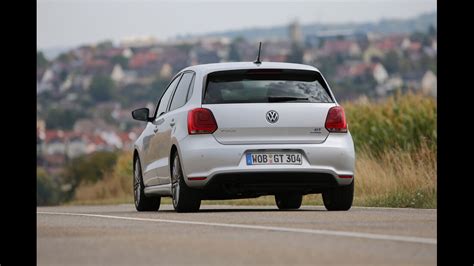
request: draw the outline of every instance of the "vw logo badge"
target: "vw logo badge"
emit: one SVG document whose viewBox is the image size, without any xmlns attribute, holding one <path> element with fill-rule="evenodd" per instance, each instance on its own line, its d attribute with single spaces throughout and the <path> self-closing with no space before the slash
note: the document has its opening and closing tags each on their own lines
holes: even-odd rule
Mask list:
<svg viewBox="0 0 474 266">
<path fill-rule="evenodd" d="M 279 117 L 278 113 L 276 111 L 272 110 L 271 110 L 266 113 L 266 118 L 269 123 L 276 123 L 278 121 Z"/>
</svg>

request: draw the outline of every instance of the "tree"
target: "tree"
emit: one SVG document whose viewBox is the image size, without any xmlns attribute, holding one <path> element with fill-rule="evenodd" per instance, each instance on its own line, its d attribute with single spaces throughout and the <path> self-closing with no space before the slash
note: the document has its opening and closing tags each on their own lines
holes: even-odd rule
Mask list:
<svg viewBox="0 0 474 266">
<path fill-rule="evenodd" d="M 96 47 L 100 50 L 104 50 L 108 49 L 113 48 L 113 42 L 109 40 L 104 40 L 106 41 L 103 41 L 99 43 L 98 43 Z"/>
<path fill-rule="evenodd" d="M 114 82 L 110 77 L 102 75 L 96 75 L 92 80 L 90 87 L 90 93 L 92 97 L 92 99 L 96 101 L 97 102 L 103 102 L 111 100 L 113 97 L 114 92 L 115 88 L 115 84 Z"/>
<path fill-rule="evenodd" d="M 303 57 L 304 53 L 303 49 L 300 45 L 294 44 L 292 44 L 292 47 L 291 52 L 288 58 L 288 62 L 295 63 L 303 63 Z"/>
<path fill-rule="evenodd" d="M 430 25 L 430 27 L 428 29 L 428 35 L 432 37 L 436 37 L 437 33 L 437 32 L 436 28 L 432 25 Z"/>
<path fill-rule="evenodd" d="M 69 75 L 68 71 L 64 70 L 62 70 L 59 75 L 59 80 L 62 82 L 64 82 L 68 76 Z"/>
<path fill-rule="evenodd" d="M 397 73 L 399 70 L 399 62 L 400 60 L 398 55 L 396 51 L 391 51 L 387 53 L 385 57 L 382 61 L 382 63 L 385 67 L 389 73 Z"/>
<path fill-rule="evenodd" d="M 156 101 L 158 101 L 161 97 L 169 82 L 169 80 L 165 80 L 160 78 L 157 78 L 151 85 L 151 90 L 149 96 L 152 99 Z"/>
<path fill-rule="evenodd" d="M 43 168 L 37 168 L 37 206 L 53 205 L 59 203 L 61 196 L 61 192 L 58 185 L 46 172 Z"/>
<path fill-rule="evenodd" d="M 410 40 L 412 41 L 419 42 L 424 46 L 428 46 L 431 44 L 431 40 L 429 35 L 425 33 L 416 31 L 418 32 L 415 32 L 410 35 Z"/>
<path fill-rule="evenodd" d="M 118 64 L 124 69 L 127 69 L 128 67 L 128 62 L 129 62 L 128 58 L 127 58 L 122 55 L 117 55 L 112 58 L 111 61 L 113 65 Z"/>
<path fill-rule="evenodd" d="M 245 40 L 241 37 L 239 37 L 234 39 L 230 45 L 230 49 L 228 59 L 230 61 L 238 62 L 242 60 L 240 51 L 239 50 L 239 44 Z"/>
<path fill-rule="evenodd" d="M 38 53 L 37 51 L 37 68 L 42 68 L 48 66 L 50 62 L 47 59 L 44 55 L 43 52 L 39 51 Z"/>
<path fill-rule="evenodd" d="M 113 152 L 100 151 L 90 154 L 81 156 L 73 159 L 69 162 L 65 168 L 64 172 L 63 177 L 64 182 L 70 184 L 72 188 L 69 198 L 73 197 L 74 191 L 80 183 L 94 183 L 100 180 L 102 180 L 105 174 L 112 171 L 113 166 L 114 166 L 117 159 L 117 153 Z"/>
<path fill-rule="evenodd" d="M 67 110 L 62 109 L 52 108 L 47 111 L 45 115 L 45 121 L 48 128 L 55 129 L 63 129 L 67 130 L 72 129 L 73 125 L 74 125 L 75 121 L 85 116 L 82 111 L 78 111 L 71 109 L 65 109 Z"/>
<path fill-rule="evenodd" d="M 73 60 L 74 60 L 74 56 L 69 52 L 64 52 L 66 53 L 62 53 L 58 56 L 56 60 L 62 63 L 68 64 L 69 63 Z"/>
</svg>

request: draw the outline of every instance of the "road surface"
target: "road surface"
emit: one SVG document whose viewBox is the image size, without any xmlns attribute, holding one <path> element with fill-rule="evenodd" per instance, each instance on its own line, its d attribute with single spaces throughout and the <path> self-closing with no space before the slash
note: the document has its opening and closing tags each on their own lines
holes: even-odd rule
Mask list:
<svg viewBox="0 0 474 266">
<path fill-rule="evenodd" d="M 133 205 L 37 207 L 37 265 L 181 265 L 185 264 L 202 265 L 317 265 L 340 264 L 353 265 L 357 264 L 390 265 L 436 265 L 436 210 L 416 209 L 363 208 L 354 207 L 348 212 L 329 212 L 319 206 L 305 206 L 297 211 L 279 211 L 273 206 L 240 206 L 210 205 L 202 206 L 199 213 L 175 213 L 170 205 L 162 205 L 159 212 L 137 213 Z"/>
</svg>

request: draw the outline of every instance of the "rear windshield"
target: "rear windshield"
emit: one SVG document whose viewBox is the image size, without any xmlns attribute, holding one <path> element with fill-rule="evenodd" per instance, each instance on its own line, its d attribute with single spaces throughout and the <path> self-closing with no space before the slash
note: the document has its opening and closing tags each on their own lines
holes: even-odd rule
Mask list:
<svg viewBox="0 0 474 266">
<path fill-rule="evenodd" d="M 333 103 L 326 84 L 320 74 L 314 71 L 298 70 L 262 69 L 257 70 L 241 70 L 223 71 L 210 73 L 207 77 L 206 86 L 203 98 L 203 104 L 247 103 L 287 102 Z"/>
</svg>

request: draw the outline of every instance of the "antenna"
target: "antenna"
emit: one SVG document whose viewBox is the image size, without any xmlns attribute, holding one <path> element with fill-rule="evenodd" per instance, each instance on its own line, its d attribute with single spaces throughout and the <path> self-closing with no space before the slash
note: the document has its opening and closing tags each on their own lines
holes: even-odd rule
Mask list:
<svg viewBox="0 0 474 266">
<path fill-rule="evenodd" d="M 260 61 L 260 57 L 262 42 L 259 43 L 259 48 L 257 58 L 254 62 L 256 64 L 261 64 L 262 62 Z"/>
</svg>

